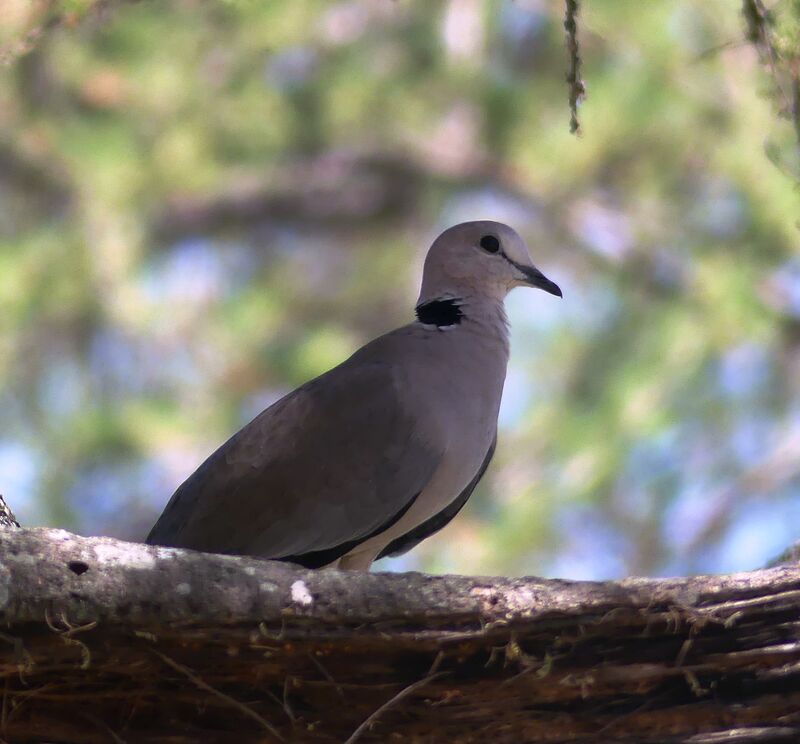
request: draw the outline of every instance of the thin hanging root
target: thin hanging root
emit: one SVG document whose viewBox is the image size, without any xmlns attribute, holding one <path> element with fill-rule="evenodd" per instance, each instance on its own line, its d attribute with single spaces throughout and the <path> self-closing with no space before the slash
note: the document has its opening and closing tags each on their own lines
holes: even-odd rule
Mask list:
<svg viewBox="0 0 800 744">
<path fill-rule="evenodd" d="M 577 22 L 579 10 L 579 0 L 566 0 L 566 8 L 564 26 L 567 33 L 567 48 L 569 56 L 569 66 L 566 77 L 569 88 L 570 130 L 571 134 L 580 134 L 581 128 L 578 112 L 578 107 L 581 101 L 585 98 L 586 92 L 585 86 L 581 76 L 581 62 Z"/>
</svg>

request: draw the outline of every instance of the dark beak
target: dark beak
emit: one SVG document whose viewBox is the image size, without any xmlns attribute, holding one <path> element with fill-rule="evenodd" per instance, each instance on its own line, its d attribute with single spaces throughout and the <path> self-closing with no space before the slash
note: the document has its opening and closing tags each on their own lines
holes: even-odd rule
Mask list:
<svg viewBox="0 0 800 744">
<path fill-rule="evenodd" d="M 524 275 L 529 285 L 543 290 L 551 294 L 559 297 L 563 297 L 562 292 L 558 285 L 547 278 L 542 272 L 535 268 L 514 264 Z"/>
</svg>

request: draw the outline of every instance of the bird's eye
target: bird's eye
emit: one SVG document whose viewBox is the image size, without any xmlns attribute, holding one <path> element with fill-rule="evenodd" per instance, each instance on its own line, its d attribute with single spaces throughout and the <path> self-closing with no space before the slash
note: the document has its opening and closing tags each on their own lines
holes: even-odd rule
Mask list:
<svg viewBox="0 0 800 744">
<path fill-rule="evenodd" d="M 485 235 L 480 239 L 479 244 L 481 248 L 490 253 L 497 253 L 500 248 L 500 241 L 493 235 Z"/>
</svg>

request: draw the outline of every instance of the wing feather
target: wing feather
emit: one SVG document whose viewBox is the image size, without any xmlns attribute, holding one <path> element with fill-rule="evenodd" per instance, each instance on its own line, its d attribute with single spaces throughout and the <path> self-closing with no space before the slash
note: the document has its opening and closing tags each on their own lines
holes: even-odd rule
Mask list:
<svg viewBox="0 0 800 744">
<path fill-rule="evenodd" d="M 484 460 L 476 475 L 464 489 L 459 496 L 444 509 L 408 532 L 392 541 L 381 551 L 376 560 L 387 556 L 398 556 L 410 550 L 422 541 L 445 527 L 458 513 L 466 503 L 491 462 L 496 448 L 496 434 Z"/>
<path fill-rule="evenodd" d="M 149 543 L 235 554 L 252 554 L 278 559 L 329 551 L 352 541 L 356 544 L 400 517 L 430 479 L 442 455 L 420 437 L 414 418 L 403 403 L 402 377 L 395 366 L 385 361 L 368 362 L 360 354 L 294 391 L 263 412 L 218 449 L 178 488 L 147 539 Z"/>
</svg>

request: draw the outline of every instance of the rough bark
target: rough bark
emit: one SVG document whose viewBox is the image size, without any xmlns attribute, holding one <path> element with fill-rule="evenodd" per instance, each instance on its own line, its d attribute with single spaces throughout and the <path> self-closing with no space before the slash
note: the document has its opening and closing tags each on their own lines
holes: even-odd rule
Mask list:
<svg viewBox="0 0 800 744">
<path fill-rule="evenodd" d="M 152 547 L 102 538 L 81 538 L 59 530 L 0 530 L 0 611 L 4 621 L 0 734 L 6 741 L 125 742 L 473 742 L 767 742 L 800 741 L 800 567 L 794 564 L 739 575 L 595 583 L 548 580 L 307 571 L 271 562 Z"/>
</svg>

